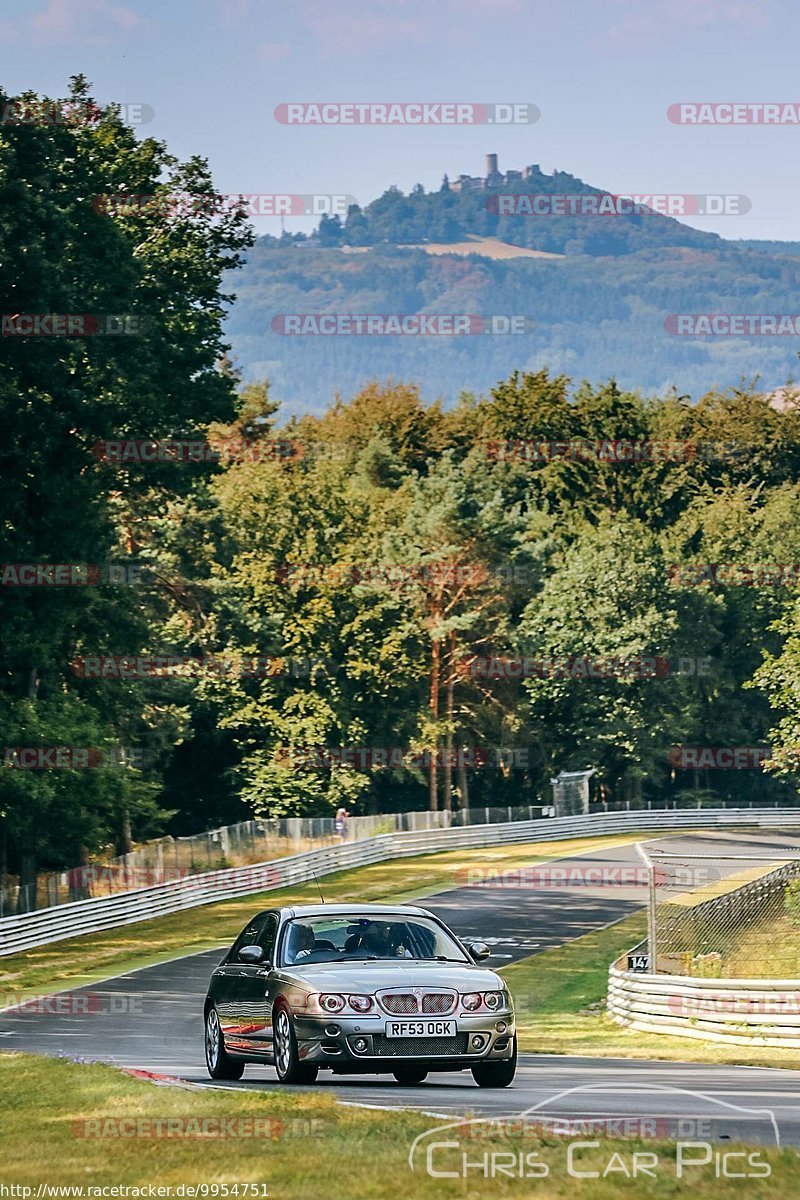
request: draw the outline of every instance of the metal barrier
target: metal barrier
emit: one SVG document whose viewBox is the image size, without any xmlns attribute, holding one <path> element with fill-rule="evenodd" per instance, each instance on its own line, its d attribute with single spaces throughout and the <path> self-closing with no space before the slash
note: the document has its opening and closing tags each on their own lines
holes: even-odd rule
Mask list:
<svg viewBox="0 0 800 1200">
<path fill-rule="evenodd" d="M 655 874 L 661 872 L 662 884 L 670 882 L 669 860 L 677 859 L 682 867 L 696 857 L 689 853 L 677 854 L 656 850 L 649 855 L 640 847 L 650 867 L 649 936 L 615 961 L 609 971 L 607 1013 L 616 1022 L 636 1030 L 739 1045 L 800 1048 L 800 979 L 736 978 L 736 963 L 725 956 L 736 933 L 759 921 L 764 922 L 763 940 L 775 935 L 774 915 L 782 909 L 785 885 L 798 877 L 800 861 L 782 846 L 756 854 L 718 855 L 709 866 L 708 877 L 698 888 L 682 882 L 674 884 L 679 894 L 656 905 Z M 723 865 L 760 860 L 757 866 L 726 875 Z M 641 971 L 622 969 L 638 959 Z M 714 896 L 714 891 L 727 884 L 735 886 Z"/>
<path fill-rule="evenodd" d="M 640 1031 L 742 1045 L 793 1048 L 800 1048 L 800 980 L 788 980 L 689 978 L 685 976 L 650 975 L 624 971 L 612 966 L 609 973 L 608 1014 L 618 1023 Z"/>
<path fill-rule="evenodd" d="M 57 941 L 119 927 L 213 902 L 300 884 L 342 870 L 388 860 L 454 849 L 478 848 L 532 841 L 556 841 L 577 837 L 648 831 L 745 827 L 778 828 L 800 824 L 800 809 L 770 809 L 722 810 L 641 810 L 514 822 L 498 825 L 477 825 L 418 833 L 388 834 L 248 866 L 204 873 L 139 890 L 65 904 L 0 920 L 0 957 Z"/>
<path fill-rule="evenodd" d="M 66 869 L 39 873 L 35 884 L 29 883 L 21 887 L 11 876 L 0 877 L 0 920 L 5 916 L 155 885 L 196 874 L 259 863 L 323 847 L 398 832 L 420 832 L 466 825 L 527 820 L 553 815 L 552 806 L 516 806 L 474 807 L 460 810 L 416 811 L 349 817 L 345 832 L 337 828 L 336 817 L 257 818 L 184 837 L 164 837 L 141 845 L 127 854 Z"/>
</svg>

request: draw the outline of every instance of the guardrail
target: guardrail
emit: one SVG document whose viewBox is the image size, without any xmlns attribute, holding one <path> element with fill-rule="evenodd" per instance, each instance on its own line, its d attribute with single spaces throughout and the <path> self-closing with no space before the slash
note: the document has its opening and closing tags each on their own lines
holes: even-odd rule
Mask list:
<svg viewBox="0 0 800 1200">
<path fill-rule="evenodd" d="M 681 956 L 674 947 L 684 946 L 690 956 L 709 940 L 703 935 L 703 923 L 727 920 L 729 928 L 740 928 L 769 913 L 770 905 L 780 901 L 785 883 L 797 877 L 800 863 L 794 859 L 723 894 L 680 909 L 656 931 L 655 919 L 650 919 L 651 934 L 610 966 L 607 1005 L 608 1015 L 618 1023 L 643 1032 L 674 1035 L 730 1044 L 772 1047 L 800 1048 L 800 979 L 737 978 L 670 973 Z M 640 956 L 648 961 L 649 973 L 622 969 L 622 963 Z M 775 850 L 775 860 L 781 860 L 781 850 Z M 663 858 L 652 860 L 663 865 Z M 668 971 L 658 971 L 663 964 Z M 655 945 L 649 943 L 653 934 Z"/>
<path fill-rule="evenodd" d="M 742 827 L 777 828 L 800 824 L 800 809 L 771 809 L 723 810 L 643 810 L 513 822 L 501 825 L 478 825 L 417 833 L 388 834 L 249 866 L 204 873 L 147 888 L 65 904 L 0 920 L 0 957 L 50 943 L 131 924 L 216 901 L 292 886 L 349 868 L 405 857 L 453 849 L 477 848 L 531 841 L 556 841 L 577 837 L 629 832 Z"/>
<path fill-rule="evenodd" d="M 643 1032 L 672 1035 L 742 1045 L 793 1048 L 800 1048 L 800 980 L 727 979 L 701 978 L 671 975 L 650 975 L 623 971 L 612 965 L 609 973 L 608 1014 L 618 1023 Z"/>
<path fill-rule="evenodd" d="M 66 869 L 39 873 L 36 881 L 20 887 L 16 879 L 0 876 L 0 920 L 6 916 L 155 885 L 196 874 L 265 862 L 289 855 L 391 833 L 420 832 L 476 824 L 494 824 L 555 816 L 553 806 L 483 806 L 457 810 L 415 811 L 349 817 L 345 831 L 337 827 L 336 817 L 256 818 L 185 837 L 164 837 L 141 845 L 127 854 Z M 565 808 L 563 816 L 578 810 Z"/>
</svg>

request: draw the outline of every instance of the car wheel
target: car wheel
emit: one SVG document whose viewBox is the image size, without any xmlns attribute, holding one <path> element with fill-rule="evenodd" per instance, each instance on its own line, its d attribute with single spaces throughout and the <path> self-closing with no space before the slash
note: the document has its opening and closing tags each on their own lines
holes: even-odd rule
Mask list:
<svg viewBox="0 0 800 1200">
<path fill-rule="evenodd" d="M 414 1085 L 422 1083 L 427 1077 L 428 1071 L 422 1067 L 407 1066 L 409 1067 L 395 1069 L 392 1073 L 398 1083 L 404 1085 Z"/>
<path fill-rule="evenodd" d="M 206 1015 L 205 1024 L 205 1051 L 208 1074 L 214 1079 L 235 1080 L 241 1079 L 245 1065 L 243 1061 L 234 1059 L 226 1052 L 218 1015 L 214 1007 L 210 1007 Z"/>
<path fill-rule="evenodd" d="M 318 1074 L 318 1067 L 299 1062 L 297 1042 L 290 1015 L 286 1009 L 282 1007 L 275 1012 L 273 1032 L 274 1042 L 274 1059 L 279 1082 L 283 1084 L 314 1084 Z"/>
<path fill-rule="evenodd" d="M 470 1069 L 475 1082 L 479 1087 L 494 1088 L 504 1088 L 511 1084 L 515 1076 L 517 1064 L 517 1043 L 515 1035 L 513 1046 L 513 1053 L 511 1059 L 477 1063 Z"/>
</svg>

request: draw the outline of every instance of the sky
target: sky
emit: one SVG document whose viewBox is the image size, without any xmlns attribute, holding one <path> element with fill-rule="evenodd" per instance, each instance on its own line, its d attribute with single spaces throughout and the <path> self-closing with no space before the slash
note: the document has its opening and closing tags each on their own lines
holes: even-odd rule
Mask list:
<svg viewBox="0 0 800 1200">
<path fill-rule="evenodd" d="M 538 162 L 546 173 L 558 168 L 614 193 L 745 195 L 751 202 L 749 213 L 687 221 L 728 238 L 800 239 L 800 216 L 795 193 L 800 125 L 685 126 L 671 123 L 666 110 L 674 102 L 800 101 L 797 73 L 800 9 L 794 0 L 396 0 L 83 0 L 18 0 L 0 13 L 0 79 L 8 93 L 29 89 L 55 97 L 66 94 L 69 75 L 83 73 L 91 80 L 97 100 L 149 105 L 155 114 L 140 132 L 164 140 L 175 155 L 207 157 L 220 192 L 348 194 L 364 204 L 393 184 L 407 192 L 418 181 L 429 190 L 439 186 L 442 174 L 482 174 L 486 152 L 498 153 L 501 170 Z M 280 124 L 273 114 L 283 102 L 527 102 L 542 112 L 535 124 L 447 126 L 301 126 Z M 278 217 L 258 217 L 257 233 L 280 233 Z M 306 219 L 287 220 L 286 228 L 310 228 Z"/>
</svg>

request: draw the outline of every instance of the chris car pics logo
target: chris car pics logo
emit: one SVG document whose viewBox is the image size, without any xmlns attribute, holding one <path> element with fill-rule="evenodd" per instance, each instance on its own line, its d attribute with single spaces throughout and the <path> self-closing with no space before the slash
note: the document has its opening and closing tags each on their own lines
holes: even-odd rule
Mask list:
<svg viewBox="0 0 800 1200">
<path fill-rule="evenodd" d="M 407 1160 L 410 1171 L 438 1180 L 502 1180 L 512 1195 L 511 1180 L 524 1186 L 512 1194 L 528 1195 L 523 1181 L 547 1179 L 566 1183 L 572 1180 L 636 1180 L 641 1189 L 653 1188 L 653 1181 L 703 1189 L 706 1183 L 722 1179 L 763 1180 L 773 1173 L 766 1151 L 781 1146 L 780 1130 L 772 1109 L 741 1106 L 717 1097 L 673 1086 L 635 1082 L 622 1084 L 604 1083 L 582 1085 L 562 1091 L 519 1113 L 456 1120 L 434 1126 L 412 1140 Z M 731 1138 L 752 1146 L 725 1145 Z"/>
</svg>

